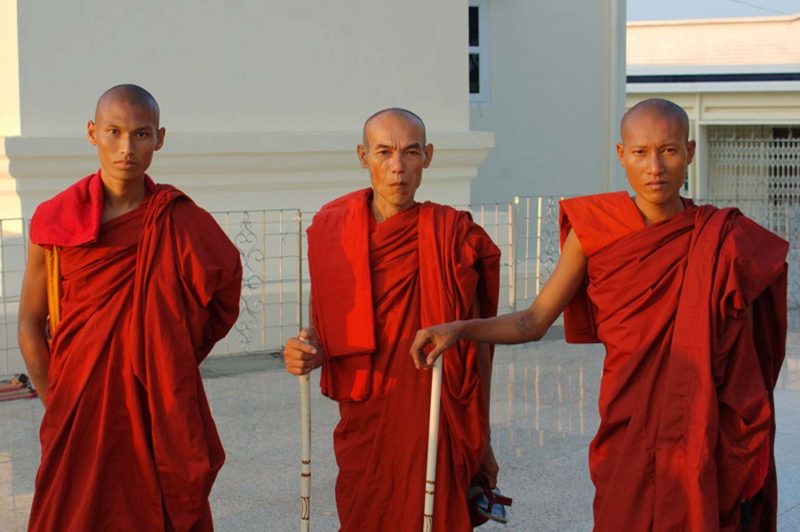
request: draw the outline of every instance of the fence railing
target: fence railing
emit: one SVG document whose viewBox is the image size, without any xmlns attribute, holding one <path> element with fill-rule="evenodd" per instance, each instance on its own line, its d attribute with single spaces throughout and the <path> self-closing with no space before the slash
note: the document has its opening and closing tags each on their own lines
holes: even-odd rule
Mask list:
<svg viewBox="0 0 800 532">
<path fill-rule="evenodd" d="M 215 218 L 240 251 L 243 268 L 243 284 L 239 319 L 227 337 L 216 346 L 212 354 L 221 355 L 277 351 L 308 319 L 309 274 L 306 253 L 306 230 L 314 213 L 291 209 L 277 210 L 216 212 Z M 488 204 L 465 207 L 494 240 L 502 251 L 501 268 L 500 313 L 525 308 L 531 304 L 554 269 L 559 257 L 558 197 L 518 197 L 508 204 Z M 27 222 L 20 219 L 0 219 L 0 354 L 0 375 L 24 371 L 16 340 L 17 313 L 27 240 Z M 714 200 L 718 206 L 736 205 L 748 216 L 790 241 L 789 306 L 800 309 L 800 201 Z"/>
</svg>

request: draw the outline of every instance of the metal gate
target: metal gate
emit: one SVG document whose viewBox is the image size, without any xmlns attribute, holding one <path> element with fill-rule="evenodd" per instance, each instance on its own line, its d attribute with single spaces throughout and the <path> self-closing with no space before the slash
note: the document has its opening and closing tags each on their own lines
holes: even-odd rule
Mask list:
<svg viewBox="0 0 800 532">
<path fill-rule="evenodd" d="M 708 126 L 708 198 L 721 200 L 800 201 L 800 127 L 766 126 Z"/>
</svg>

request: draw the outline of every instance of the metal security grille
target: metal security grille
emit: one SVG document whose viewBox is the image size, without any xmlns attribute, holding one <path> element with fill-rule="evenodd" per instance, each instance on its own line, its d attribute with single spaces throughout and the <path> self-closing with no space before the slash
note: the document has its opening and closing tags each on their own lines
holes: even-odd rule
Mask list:
<svg viewBox="0 0 800 532">
<path fill-rule="evenodd" d="M 800 201 L 800 127 L 766 126 L 709 126 L 708 131 L 708 196 L 712 199 L 739 200 L 779 200 Z"/>
<path fill-rule="evenodd" d="M 783 138 L 773 138 L 768 147 L 769 167 L 768 179 L 770 199 L 800 201 L 800 134 L 796 134 L 791 137 Z M 790 129 L 790 136 L 794 130 Z M 800 133 L 800 128 L 797 128 L 798 133 Z"/>
</svg>

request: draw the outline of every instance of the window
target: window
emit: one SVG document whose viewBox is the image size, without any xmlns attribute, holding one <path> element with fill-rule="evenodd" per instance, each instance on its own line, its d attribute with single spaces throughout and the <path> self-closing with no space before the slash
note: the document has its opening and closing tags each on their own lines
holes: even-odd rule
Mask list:
<svg viewBox="0 0 800 532">
<path fill-rule="evenodd" d="M 469 90 L 471 102 L 488 102 L 488 65 L 487 0 L 470 0 L 468 21 L 469 25 L 468 40 L 469 51 L 468 55 L 469 75 Z"/>
</svg>

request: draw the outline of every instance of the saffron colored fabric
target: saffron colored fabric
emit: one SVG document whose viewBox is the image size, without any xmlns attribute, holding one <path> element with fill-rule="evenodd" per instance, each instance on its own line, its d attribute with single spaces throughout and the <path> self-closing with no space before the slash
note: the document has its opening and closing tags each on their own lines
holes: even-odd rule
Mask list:
<svg viewBox="0 0 800 532">
<path fill-rule="evenodd" d="M 334 448 L 339 469 L 335 493 L 341 526 L 344 532 L 369 530 L 416 531 L 422 527 L 431 378 L 431 372 L 416 370 L 408 353 L 416 332 L 421 326 L 472 317 L 478 302 L 483 317 L 496 314 L 499 283 L 499 250 L 465 212 L 426 202 L 376 224 L 370 208 L 371 190 L 366 188 L 333 201 L 318 213 L 308 231 L 313 321 L 326 356 L 320 380 L 323 393 L 339 402 L 341 419 L 334 433 Z M 487 414 L 477 366 L 477 345 L 463 342 L 444 356 L 442 395 L 434 510 L 434 530 L 461 531 L 472 530 L 466 502 L 466 490 L 479 469 L 487 443 Z"/>
<path fill-rule="evenodd" d="M 51 340 L 48 401 L 40 432 L 42 452 L 29 526 L 32 531 L 162 530 L 197 531 L 214 530 L 207 497 L 225 456 L 205 395 L 197 365 L 227 332 L 238 315 L 241 274 L 239 254 L 210 215 L 173 187 L 146 180 L 147 194 L 139 208 L 101 224 L 103 187 L 99 173 L 86 178 L 39 207 L 32 221 L 31 236 L 34 245 L 61 246 L 61 321 Z"/>
<path fill-rule="evenodd" d="M 596 490 L 594 505 L 595 531 L 728 530 L 775 530 L 776 486 L 773 446 L 775 429 L 772 394 L 785 351 L 786 321 L 786 257 L 789 244 L 733 209 L 697 206 L 684 199 L 685 210 L 667 220 L 646 227 L 632 199 L 624 192 L 564 200 L 561 204 L 561 242 L 573 228 L 587 256 L 587 283 L 564 314 L 569 341 L 604 343 L 606 350 L 599 400 L 600 426 L 590 448 L 589 467 Z"/>
</svg>

